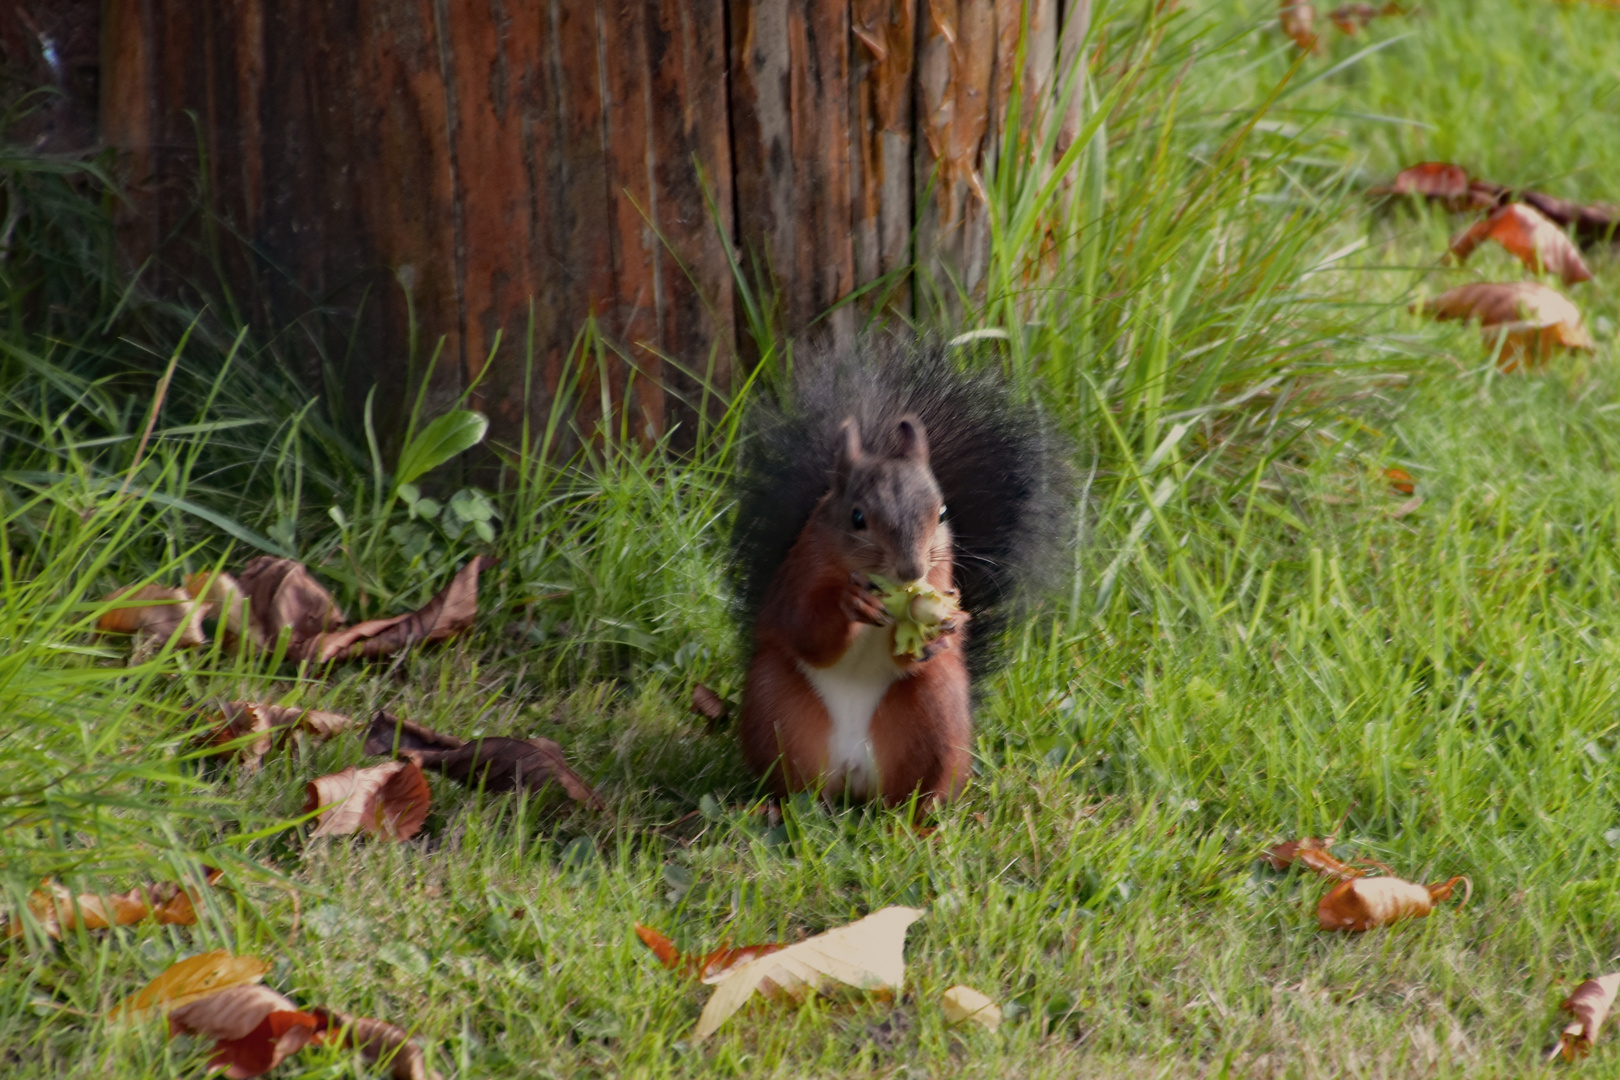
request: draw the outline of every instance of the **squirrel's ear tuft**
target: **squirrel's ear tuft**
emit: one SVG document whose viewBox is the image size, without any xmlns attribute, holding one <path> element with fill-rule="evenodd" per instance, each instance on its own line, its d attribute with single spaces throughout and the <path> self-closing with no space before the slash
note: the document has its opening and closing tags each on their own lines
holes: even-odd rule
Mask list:
<svg viewBox="0 0 1620 1080">
<path fill-rule="evenodd" d="M 929 457 L 929 450 L 925 428 L 917 416 L 911 414 L 902 418 L 898 424 L 898 442 L 899 448 L 898 457 L 908 460 L 927 462 Z"/>
<path fill-rule="evenodd" d="M 841 490 L 845 487 L 855 466 L 859 463 L 863 456 L 863 450 L 858 425 L 854 417 L 849 417 L 843 422 L 839 430 L 834 467 L 834 478 L 837 487 Z"/>
</svg>

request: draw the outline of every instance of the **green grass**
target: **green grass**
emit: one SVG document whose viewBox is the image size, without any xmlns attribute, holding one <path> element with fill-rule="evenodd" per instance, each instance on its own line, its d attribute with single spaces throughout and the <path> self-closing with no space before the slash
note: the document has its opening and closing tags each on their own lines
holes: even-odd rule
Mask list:
<svg viewBox="0 0 1620 1080">
<path fill-rule="evenodd" d="M 0 958 L 0 1059 L 8 1076 L 198 1075 L 207 1049 L 97 1017 L 177 958 L 218 946 L 262 954 L 284 994 L 418 1029 L 448 1076 L 1522 1076 L 1556 1040 L 1558 1002 L 1583 978 L 1619 967 L 1620 729 L 1620 374 L 1614 341 L 1620 261 L 1594 257 L 1595 282 L 1570 289 L 1601 340 L 1534 376 L 1496 374 L 1473 331 L 1418 322 L 1405 303 L 1463 280 L 1521 273 L 1488 252 L 1463 269 L 1437 267 L 1452 221 L 1424 213 L 1370 214 L 1358 189 L 1419 158 L 1455 158 L 1489 179 L 1614 200 L 1620 141 L 1611 134 L 1620 15 L 1584 5 L 1485 0 L 1385 22 L 1303 64 L 1273 99 L 1294 58 L 1268 26 L 1271 4 L 1235 2 L 1136 25 L 1144 5 L 1115 6 L 1095 99 L 1129 84 L 1071 161 L 1074 200 L 1055 200 L 1032 171 L 996 175 L 995 292 L 969 308 L 975 325 L 1009 331 L 1001 359 L 1076 436 L 1089 498 L 1073 577 L 1011 643 L 1012 662 L 985 686 L 973 784 L 921 837 L 897 813 L 788 803 L 778 824 L 764 814 L 732 740 L 685 709 L 695 681 L 735 695 L 745 657 L 728 623 L 723 564 L 731 426 L 686 458 L 601 439 L 589 459 L 509 475 L 479 631 L 449 647 L 325 676 L 213 651 L 120 666 L 117 647 L 86 632 L 107 589 L 285 548 L 316 566 L 354 614 L 419 604 L 483 541 L 450 523 L 387 514 L 364 438 L 347 440 L 292 391 L 256 398 L 232 372 L 267 347 L 203 320 L 122 299 L 90 257 L 41 226 L 7 279 L 0 471 L 0 880 L 12 902 L 49 872 L 82 888 L 119 888 L 213 860 L 231 872 L 196 928 L 146 926 L 14 944 Z M 186 751 L 193 702 L 246 693 L 365 715 L 380 707 L 444 731 L 554 737 L 613 807 L 611 820 L 550 800 L 478 795 L 439 780 L 424 836 L 401 846 L 308 837 L 296 819 L 309 778 L 365 760 L 352 737 L 250 775 L 199 766 Z M 749 1008 L 701 1048 L 687 1041 L 707 991 L 660 969 L 630 930 L 649 922 L 692 950 L 815 933 L 894 902 L 928 909 L 907 940 L 907 985 L 900 998 Z M 1254 856 L 1267 841 L 1334 830 L 1341 848 L 1425 881 L 1469 874 L 1471 904 L 1354 939 L 1314 927 L 1321 882 L 1262 868 Z M 947 1029 L 937 999 L 959 981 L 988 993 L 1016 1015 L 998 1034 Z M 25 301 L 46 287 L 96 309 L 115 331 L 74 337 Z M 176 394 L 137 460 L 153 382 L 173 356 Z M 277 1076 L 351 1076 L 344 1052 L 310 1049 Z M 574 393 L 590 395 L 602 343 L 584 335 Z M 38 173 L 42 221 L 80 206 Z M 1048 232 L 1060 257 L 1031 278 L 1028 255 Z M 1392 466 L 1416 478 L 1416 508 L 1383 477 Z M 1610 1075 L 1620 1050 L 1601 1044 L 1583 1070 Z M 1401 39 L 1308 86 L 1358 48 Z M 138 496 L 112 498 L 133 468 Z"/>
</svg>

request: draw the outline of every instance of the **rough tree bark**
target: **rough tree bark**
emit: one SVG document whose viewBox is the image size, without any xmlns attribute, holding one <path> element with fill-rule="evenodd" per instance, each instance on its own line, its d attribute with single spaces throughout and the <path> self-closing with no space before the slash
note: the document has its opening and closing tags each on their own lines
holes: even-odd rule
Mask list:
<svg viewBox="0 0 1620 1080">
<path fill-rule="evenodd" d="M 916 288 L 928 276 L 978 288 L 989 250 L 983 172 L 996 153 L 1014 84 L 1025 102 L 1049 92 L 1063 69 L 1079 60 L 1088 0 L 613 0 L 103 0 L 24 0 L 0 15 L 0 47 L 9 56 L 38 53 L 41 25 L 64 40 L 101 40 L 99 137 L 117 150 L 131 196 L 120 226 L 132 265 L 159 255 L 153 288 L 229 295 L 247 319 L 296 331 L 283 337 L 307 377 L 339 397 L 351 417 L 375 385 L 383 415 L 395 414 L 425 371 L 436 408 L 477 382 L 476 403 L 491 414 L 497 438 L 512 444 L 524 417 L 544 416 L 587 319 L 610 346 L 605 399 L 638 437 L 654 438 L 690 415 L 700 376 L 729 387 L 736 358 L 752 355 L 730 258 L 774 299 L 778 330 L 846 340 L 882 304 L 909 316 L 955 315 L 956 303 Z M 593 384 L 580 418 L 589 424 L 604 397 Z"/>
</svg>

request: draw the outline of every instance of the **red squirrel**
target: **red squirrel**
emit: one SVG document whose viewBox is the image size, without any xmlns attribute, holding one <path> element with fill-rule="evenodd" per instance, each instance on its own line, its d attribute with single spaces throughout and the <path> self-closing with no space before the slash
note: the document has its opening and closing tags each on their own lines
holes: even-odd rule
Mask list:
<svg viewBox="0 0 1620 1080">
<path fill-rule="evenodd" d="M 1062 447 L 1033 406 L 1018 404 L 998 377 L 964 369 L 941 342 L 866 339 L 849 355 L 803 364 L 788 404 L 756 418 L 744 457 L 735 548 L 744 608 L 752 613 L 753 653 L 743 693 L 739 738 L 745 762 L 778 795 L 804 790 L 900 805 L 915 797 L 925 808 L 958 795 L 972 771 L 973 735 L 970 669 L 983 668 L 989 649 L 969 646 L 968 621 L 993 636 L 1055 552 L 1068 514 Z M 896 653 L 893 619 L 872 582 L 873 575 L 904 584 L 922 581 L 948 596 L 960 591 L 963 611 L 947 618 L 917 656 Z"/>
</svg>

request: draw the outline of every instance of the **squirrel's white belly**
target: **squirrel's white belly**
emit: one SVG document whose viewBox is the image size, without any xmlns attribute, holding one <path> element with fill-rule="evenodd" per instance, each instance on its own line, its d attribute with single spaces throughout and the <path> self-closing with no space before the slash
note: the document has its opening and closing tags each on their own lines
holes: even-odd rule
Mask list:
<svg viewBox="0 0 1620 1080">
<path fill-rule="evenodd" d="M 857 629 L 854 639 L 839 660 L 829 667 L 818 668 L 799 661 L 799 667 L 825 706 L 831 720 L 823 794 L 831 796 L 846 793 L 857 798 L 871 798 L 881 793 L 881 784 L 871 742 L 870 725 L 877 708 L 887 690 L 902 675 L 894 663 L 889 628 L 864 625 Z"/>
</svg>

